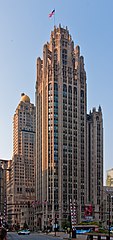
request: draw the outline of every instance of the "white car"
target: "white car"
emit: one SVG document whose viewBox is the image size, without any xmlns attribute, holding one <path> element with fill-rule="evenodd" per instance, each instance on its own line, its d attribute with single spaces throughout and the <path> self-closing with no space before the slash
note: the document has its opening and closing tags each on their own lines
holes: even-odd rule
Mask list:
<svg viewBox="0 0 113 240">
<path fill-rule="evenodd" d="M 18 233 L 18 235 L 29 235 L 30 234 L 30 230 L 26 229 L 25 230 L 23 229 L 24 230 L 19 230 Z"/>
</svg>

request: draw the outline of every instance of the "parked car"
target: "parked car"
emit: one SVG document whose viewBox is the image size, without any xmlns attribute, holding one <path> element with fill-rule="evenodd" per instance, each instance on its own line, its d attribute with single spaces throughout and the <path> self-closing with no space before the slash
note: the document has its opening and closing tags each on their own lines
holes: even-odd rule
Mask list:
<svg viewBox="0 0 113 240">
<path fill-rule="evenodd" d="M 30 234 L 30 230 L 28 229 L 22 229 L 24 230 L 19 230 L 18 233 L 18 235 L 29 235 Z"/>
</svg>

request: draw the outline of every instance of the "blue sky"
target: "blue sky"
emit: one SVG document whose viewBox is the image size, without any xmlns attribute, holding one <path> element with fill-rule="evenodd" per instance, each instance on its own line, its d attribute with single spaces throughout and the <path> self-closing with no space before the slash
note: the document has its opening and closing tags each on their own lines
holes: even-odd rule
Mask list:
<svg viewBox="0 0 113 240">
<path fill-rule="evenodd" d="M 88 111 L 94 107 L 98 108 L 99 104 L 101 105 L 103 111 L 104 129 L 104 180 L 105 176 L 106 170 L 113 167 L 113 162 L 112 158 L 113 154 L 113 148 L 112 144 L 113 134 L 113 95 L 112 91 L 113 85 L 113 0 L 0 0 L 0 114 L 0 159 L 9 159 L 12 157 L 13 137 L 13 116 L 16 108 L 20 100 L 21 93 L 24 92 L 30 97 L 31 102 L 35 103 L 36 62 L 37 57 L 42 57 L 43 44 L 50 40 L 50 33 L 54 25 L 54 18 L 48 18 L 48 14 L 55 8 L 55 23 L 57 27 L 60 22 L 63 27 L 67 26 L 74 41 L 75 45 L 80 45 L 81 51 L 81 55 L 83 55 L 85 60 L 85 67 L 87 74 L 87 99 Z"/>
</svg>

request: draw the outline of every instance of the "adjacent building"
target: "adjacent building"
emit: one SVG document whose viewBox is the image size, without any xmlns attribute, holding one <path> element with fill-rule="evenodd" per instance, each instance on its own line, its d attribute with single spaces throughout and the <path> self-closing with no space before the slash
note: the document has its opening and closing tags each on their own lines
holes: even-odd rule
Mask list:
<svg viewBox="0 0 113 240">
<path fill-rule="evenodd" d="M 109 186 L 113 187 L 113 168 L 108 170 L 107 171 L 107 177 L 106 182 L 106 186 L 107 186 L 111 187 Z"/>
<path fill-rule="evenodd" d="M 101 202 L 101 211 L 102 217 L 101 221 L 103 225 L 104 226 L 106 227 L 107 226 L 109 230 L 110 225 L 111 226 L 113 226 L 113 187 L 109 186 L 104 186 L 103 189 L 103 198 Z"/>
<path fill-rule="evenodd" d="M 100 106 L 99 105 L 98 112 L 94 107 L 92 113 L 90 110 L 90 112 L 87 116 L 87 192 L 88 202 L 92 204 L 93 209 L 95 213 L 94 216 L 96 221 L 101 221 L 101 204 L 103 200 L 103 190 L 102 192 L 103 186 L 103 124 L 102 111 Z"/>
<path fill-rule="evenodd" d="M 20 101 L 16 109 L 13 119 L 13 155 L 12 160 L 8 163 L 11 170 L 7 177 L 7 188 L 8 218 L 8 222 L 13 225 L 20 225 L 21 228 L 25 222 L 26 222 L 31 229 L 33 228 L 33 220 L 34 216 L 31 214 L 30 216 L 31 204 L 35 199 L 35 147 L 36 141 L 35 143 L 36 120 L 36 110 L 34 104 L 31 103 L 29 97 L 23 93 L 21 97 Z"/>
<path fill-rule="evenodd" d="M 7 221 L 7 202 L 6 187 L 7 189 L 6 185 L 6 181 L 7 171 L 11 170 L 8 167 L 8 160 L 0 159 L 0 224 L 4 224 L 5 225 Z"/>
</svg>

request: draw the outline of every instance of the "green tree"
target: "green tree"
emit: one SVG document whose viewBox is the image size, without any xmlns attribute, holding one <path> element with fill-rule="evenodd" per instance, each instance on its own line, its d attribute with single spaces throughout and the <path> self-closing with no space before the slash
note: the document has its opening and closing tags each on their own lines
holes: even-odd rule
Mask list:
<svg viewBox="0 0 113 240">
<path fill-rule="evenodd" d="M 69 226 L 70 228 L 70 222 L 66 219 L 65 218 L 62 222 L 62 227 L 65 231 Z"/>
</svg>

